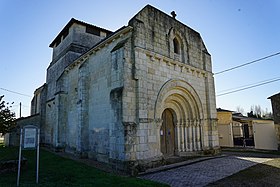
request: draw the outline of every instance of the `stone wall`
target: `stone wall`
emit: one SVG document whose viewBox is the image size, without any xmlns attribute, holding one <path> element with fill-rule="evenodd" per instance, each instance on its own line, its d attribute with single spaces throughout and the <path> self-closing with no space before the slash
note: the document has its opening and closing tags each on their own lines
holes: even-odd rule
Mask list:
<svg viewBox="0 0 280 187">
<path fill-rule="evenodd" d="M 130 35 L 126 34 L 121 36 L 117 36 L 111 41 L 101 47 L 83 62 L 77 61 L 67 68 L 57 82 L 55 99 L 50 101 L 51 106 L 58 108 L 51 110 L 57 112 L 46 111 L 50 118 L 46 121 L 53 130 L 49 130 L 48 134 L 57 134 L 56 141 L 68 152 L 76 153 L 82 156 L 86 156 L 104 162 L 109 162 L 109 159 L 114 160 L 123 160 L 125 155 L 124 148 L 124 133 L 122 121 L 122 95 L 124 74 L 123 69 L 125 56 L 124 51 L 125 46 L 130 46 L 126 43 Z M 58 130 L 56 133 L 54 124 L 58 124 Z M 54 141 L 52 144 L 55 145 Z"/>
<path fill-rule="evenodd" d="M 271 99 L 272 109 L 273 113 L 273 117 L 275 126 L 275 129 L 278 141 L 278 150 L 280 150 L 280 93 L 274 95 L 268 98 Z"/>
<path fill-rule="evenodd" d="M 159 128 L 161 125 L 160 119 L 164 108 L 173 107 L 167 103 L 159 113 L 156 104 L 160 94 L 164 87 L 168 82 L 173 81 L 169 87 L 179 94 L 188 94 L 192 95 L 195 104 L 198 111 L 196 116 L 185 117 L 184 120 L 177 121 L 177 133 L 181 133 L 180 137 L 185 130 L 186 120 L 191 120 L 191 123 L 198 123 L 203 132 L 200 137 L 196 137 L 198 141 L 202 141 L 202 149 L 211 149 L 219 146 L 216 125 L 216 117 L 215 98 L 214 81 L 211 66 L 211 58 L 207 51 L 199 34 L 176 20 L 152 7 L 147 6 L 134 17 L 128 24 L 134 28 L 132 46 L 132 61 L 134 70 L 130 81 L 126 80 L 125 88 L 129 87 L 133 84 L 135 89 L 128 90 L 124 89 L 123 97 L 124 105 L 128 105 L 132 109 L 123 113 L 136 111 L 135 118 L 133 115 L 127 116 L 124 113 L 124 120 L 132 124 L 136 118 L 136 133 L 132 143 L 125 142 L 130 148 L 127 152 L 126 160 L 144 160 L 158 158 L 162 156 L 159 143 Z M 186 147 L 184 140 L 180 139 L 177 142 L 177 152 L 183 152 Z M 175 36 L 179 41 L 180 53 L 174 53 L 173 39 Z M 179 82 L 190 88 L 185 93 L 181 90 Z M 129 73 L 129 68 L 124 70 Z M 167 90 L 165 94 L 169 94 Z"/>
<path fill-rule="evenodd" d="M 217 119 L 218 119 L 217 123 L 220 125 L 230 125 L 228 124 L 232 123 L 232 112 L 217 112 Z"/>
<path fill-rule="evenodd" d="M 88 59 L 86 67 L 84 66 L 81 68 L 88 68 L 88 82 L 89 87 L 85 87 L 84 89 L 88 90 L 88 117 L 89 123 L 88 127 L 89 137 L 89 156 L 103 162 L 109 162 L 109 159 L 116 160 L 123 160 L 125 156 L 124 145 L 124 134 L 122 120 L 123 111 L 122 106 L 124 79 L 124 70 L 125 58 L 124 54 L 127 40 L 130 36 L 129 33 L 115 39 L 115 40 L 96 52 L 93 56 Z"/>
<path fill-rule="evenodd" d="M 276 124 L 280 124 L 280 93 L 278 94 L 276 94 L 270 97 L 272 106 L 273 113 L 274 123 Z"/>
<path fill-rule="evenodd" d="M 10 139 L 8 140 L 5 141 L 8 142 L 9 145 L 6 146 L 19 146 L 20 142 L 20 129 L 24 127 L 25 126 L 29 125 L 33 125 L 40 128 L 40 119 L 41 121 L 40 115 L 36 114 L 37 115 L 34 115 L 27 117 L 20 118 L 16 120 L 17 125 L 16 128 L 14 128 L 12 132 L 7 136 L 6 137 Z M 42 141 L 41 137 L 41 133 L 40 136 L 40 141 Z"/>
<path fill-rule="evenodd" d="M 69 115 L 65 118 L 65 111 L 61 110 L 63 108 L 67 111 L 68 104 L 61 104 L 61 100 L 68 99 L 65 95 L 67 90 L 58 85 L 59 80 L 64 74 L 65 69 L 84 53 L 103 39 L 108 34 L 112 32 L 106 30 L 107 34 L 100 31 L 100 35 L 93 34 L 86 31 L 88 27 L 99 30 L 103 30 L 91 25 L 72 19 L 62 31 L 68 34 L 61 33 L 57 36 L 62 38 L 61 39 L 57 39 L 59 42 L 49 46 L 53 48 L 53 58 L 47 70 L 46 89 L 46 98 L 41 102 L 45 103 L 45 111 L 41 115 L 45 115 L 44 124 L 44 136 L 46 144 L 56 147 L 64 147 L 66 143 L 66 137 L 68 133 L 72 137 L 76 132 L 76 120 L 75 116 L 77 113 L 77 104 L 78 100 L 73 100 L 69 101 Z M 68 138 L 68 149 L 71 150 L 78 145 L 76 138 Z M 71 90 L 66 93 L 74 94 L 78 92 L 77 85 L 73 86 L 69 85 Z M 74 80 L 69 82 L 69 84 L 75 84 L 78 77 L 77 71 L 72 73 L 75 73 Z M 66 124 L 70 122 L 70 128 L 66 130 Z"/>
<path fill-rule="evenodd" d="M 93 47 L 81 56 L 79 52 L 71 50 L 65 52 L 62 45 L 69 45 L 70 49 L 74 49 L 69 39 L 75 42 L 87 43 L 87 37 L 83 37 L 84 28 L 77 25 L 69 30 L 68 36 L 54 50 L 53 61 L 48 69 L 47 78 L 46 118 L 44 126 L 44 142 L 57 148 L 62 148 L 68 152 L 74 153 L 103 162 L 110 163 L 121 169 L 127 169 L 153 167 L 151 166 L 161 164 L 163 156 L 160 145 L 161 138 L 160 131 L 162 124 L 162 113 L 167 109 L 173 111 L 175 135 L 174 155 L 185 156 L 204 153 L 203 151 L 218 148 L 218 136 L 216 126 L 216 112 L 214 82 L 212 71 L 211 58 L 198 32 L 197 32 L 164 13 L 148 5 L 129 21 L 129 26 L 120 29 Z"/>
</svg>

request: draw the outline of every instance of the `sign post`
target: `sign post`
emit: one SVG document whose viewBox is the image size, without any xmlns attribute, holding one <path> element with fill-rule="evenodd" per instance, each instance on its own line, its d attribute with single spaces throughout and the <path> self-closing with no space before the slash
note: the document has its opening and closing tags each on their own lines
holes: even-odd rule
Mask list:
<svg viewBox="0 0 280 187">
<path fill-rule="evenodd" d="M 19 154 L 18 169 L 17 182 L 17 186 L 19 186 L 20 171 L 21 161 L 21 155 L 22 141 L 22 131 L 24 130 L 20 129 L 20 139 Z"/>
<path fill-rule="evenodd" d="M 39 144 L 40 134 L 40 130 L 38 127 L 31 125 L 29 125 L 22 128 L 21 127 L 20 136 L 20 141 L 19 152 L 18 171 L 17 182 L 17 186 L 19 186 L 20 173 L 21 163 L 21 153 L 22 149 L 33 150 L 33 149 L 37 149 L 36 166 L 36 182 L 38 185 L 39 177 Z"/>
</svg>

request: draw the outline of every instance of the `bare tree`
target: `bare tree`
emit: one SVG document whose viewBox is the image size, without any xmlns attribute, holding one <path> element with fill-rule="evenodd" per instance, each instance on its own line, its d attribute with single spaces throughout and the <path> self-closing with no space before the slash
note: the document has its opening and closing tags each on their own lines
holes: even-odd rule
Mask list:
<svg viewBox="0 0 280 187">
<path fill-rule="evenodd" d="M 267 118 L 272 119 L 272 113 L 268 111 L 267 107 L 266 110 L 263 110 L 260 105 L 252 105 L 250 108 L 251 112 L 249 113 L 248 114 L 249 117 L 263 118 Z"/>
<path fill-rule="evenodd" d="M 236 108 L 236 112 L 241 113 L 243 116 L 245 114 L 245 110 L 240 106 L 237 106 Z"/>
<path fill-rule="evenodd" d="M 269 111 L 267 107 L 264 112 L 263 110 L 262 118 L 263 117 L 265 119 L 273 119 L 273 115 L 272 112 Z"/>
</svg>

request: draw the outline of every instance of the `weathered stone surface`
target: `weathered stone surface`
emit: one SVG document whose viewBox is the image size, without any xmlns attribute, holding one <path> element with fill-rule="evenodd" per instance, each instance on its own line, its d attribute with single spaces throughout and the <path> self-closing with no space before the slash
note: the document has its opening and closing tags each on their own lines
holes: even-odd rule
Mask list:
<svg viewBox="0 0 280 187">
<path fill-rule="evenodd" d="M 268 98 L 269 99 L 271 99 L 272 108 L 273 112 L 273 118 L 275 125 L 275 129 L 278 140 L 278 150 L 280 150 L 280 93 L 276 94 Z"/>
<path fill-rule="evenodd" d="M 78 22 L 69 27 L 69 33 L 59 45 L 54 44 L 53 62 L 48 67 L 45 98 L 40 100 L 45 109 L 41 115 L 46 116 L 41 124 L 44 136 L 44 142 L 54 147 L 61 147 L 66 151 L 86 156 L 99 161 L 110 163 L 116 167 L 126 170 L 142 171 L 149 167 L 154 167 L 164 163 L 164 157 L 169 156 L 164 153 L 161 141 L 164 136 L 170 133 L 166 130 L 162 131 L 163 120 L 162 116 L 165 109 L 172 112 L 172 127 L 174 134 L 171 155 L 184 156 L 202 153 L 206 151 L 218 148 L 218 142 L 216 126 L 216 112 L 214 82 L 212 71 L 211 57 L 206 48 L 199 33 L 153 7 L 148 5 L 129 21 L 128 26 L 122 28 L 98 43 L 95 36 L 90 37 L 85 31 L 85 25 Z M 77 43 L 81 48 L 77 48 Z M 167 139 L 164 144 L 168 144 Z"/>
</svg>

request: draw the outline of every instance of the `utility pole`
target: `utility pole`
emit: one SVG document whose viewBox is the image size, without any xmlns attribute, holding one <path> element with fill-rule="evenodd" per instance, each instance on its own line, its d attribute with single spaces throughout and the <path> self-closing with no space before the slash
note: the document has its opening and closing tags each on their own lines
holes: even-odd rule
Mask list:
<svg viewBox="0 0 280 187">
<path fill-rule="evenodd" d="M 20 101 L 20 119 L 21 117 L 21 109 L 22 105 Z"/>
</svg>

